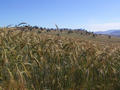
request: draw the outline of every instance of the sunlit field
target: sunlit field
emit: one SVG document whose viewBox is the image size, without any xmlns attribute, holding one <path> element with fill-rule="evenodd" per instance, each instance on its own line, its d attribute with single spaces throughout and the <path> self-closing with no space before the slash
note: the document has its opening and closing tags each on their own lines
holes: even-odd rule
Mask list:
<svg viewBox="0 0 120 90">
<path fill-rule="evenodd" d="M 74 31 L 66 30 L 62 31 L 58 30 L 54 31 L 54 30 L 51 31 L 35 29 L 31 30 L 22 30 L 19 28 L 1 28 L 0 31 L 0 90 L 120 90 L 120 38 L 118 37 L 109 37 L 105 35 L 97 35 L 97 36 L 92 33 L 90 33 L 83 31 Z"/>
</svg>

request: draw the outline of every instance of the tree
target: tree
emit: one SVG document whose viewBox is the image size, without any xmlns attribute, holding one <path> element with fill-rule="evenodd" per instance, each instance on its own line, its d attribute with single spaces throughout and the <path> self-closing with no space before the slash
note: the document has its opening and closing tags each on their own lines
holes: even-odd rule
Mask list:
<svg viewBox="0 0 120 90">
<path fill-rule="evenodd" d="M 111 36 L 109 34 L 108 38 L 111 39 Z"/>
<path fill-rule="evenodd" d="M 69 29 L 68 34 L 73 33 L 73 32 L 74 31 L 70 30 Z"/>
</svg>

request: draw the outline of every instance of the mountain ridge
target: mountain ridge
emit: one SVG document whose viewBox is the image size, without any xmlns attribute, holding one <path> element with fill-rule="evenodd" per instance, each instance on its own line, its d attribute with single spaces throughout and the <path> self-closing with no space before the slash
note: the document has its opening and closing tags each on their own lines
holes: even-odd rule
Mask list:
<svg viewBox="0 0 120 90">
<path fill-rule="evenodd" d="M 114 30 L 101 31 L 94 32 L 97 34 L 102 34 L 114 36 L 119 36 L 120 38 L 120 29 L 114 29 L 116 30 L 112 29 Z"/>
</svg>

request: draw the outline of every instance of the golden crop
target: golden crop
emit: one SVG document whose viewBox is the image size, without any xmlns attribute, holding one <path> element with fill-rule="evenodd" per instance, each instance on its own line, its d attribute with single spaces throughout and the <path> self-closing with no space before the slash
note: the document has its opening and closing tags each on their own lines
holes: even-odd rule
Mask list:
<svg viewBox="0 0 120 90">
<path fill-rule="evenodd" d="M 84 40 L 79 38 L 50 35 L 40 34 L 35 32 L 6 29 L 5 28 L 0 30 L 0 88 L 4 90 L 119 90 L 120 88 L 120 44 L 113 44 L 97 42 L 90 40 Z"/>
</svg>

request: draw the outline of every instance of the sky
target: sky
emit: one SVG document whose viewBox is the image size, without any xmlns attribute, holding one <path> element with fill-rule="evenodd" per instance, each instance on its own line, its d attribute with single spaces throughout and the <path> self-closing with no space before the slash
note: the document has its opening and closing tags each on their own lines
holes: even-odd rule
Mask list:
<svg viewBox="0 0 120 90">
<path fill-rule="evenodd" d="M 73 28 L 77 29 L 82 28 L 86 29 L 89 31 L 104 31 L 114 29 L 120 29 L 120 0 L 0 0 L 0 27 L 6 26 L 10 24 L 14 25 L 18 24 L 22 22 L 25 22 L 29 24 L 34 26 L 35 25 L 50 28 L 55 28 L 55 24 L 56 24 L 60 27 L 58 28 Z"/>
</svg>

